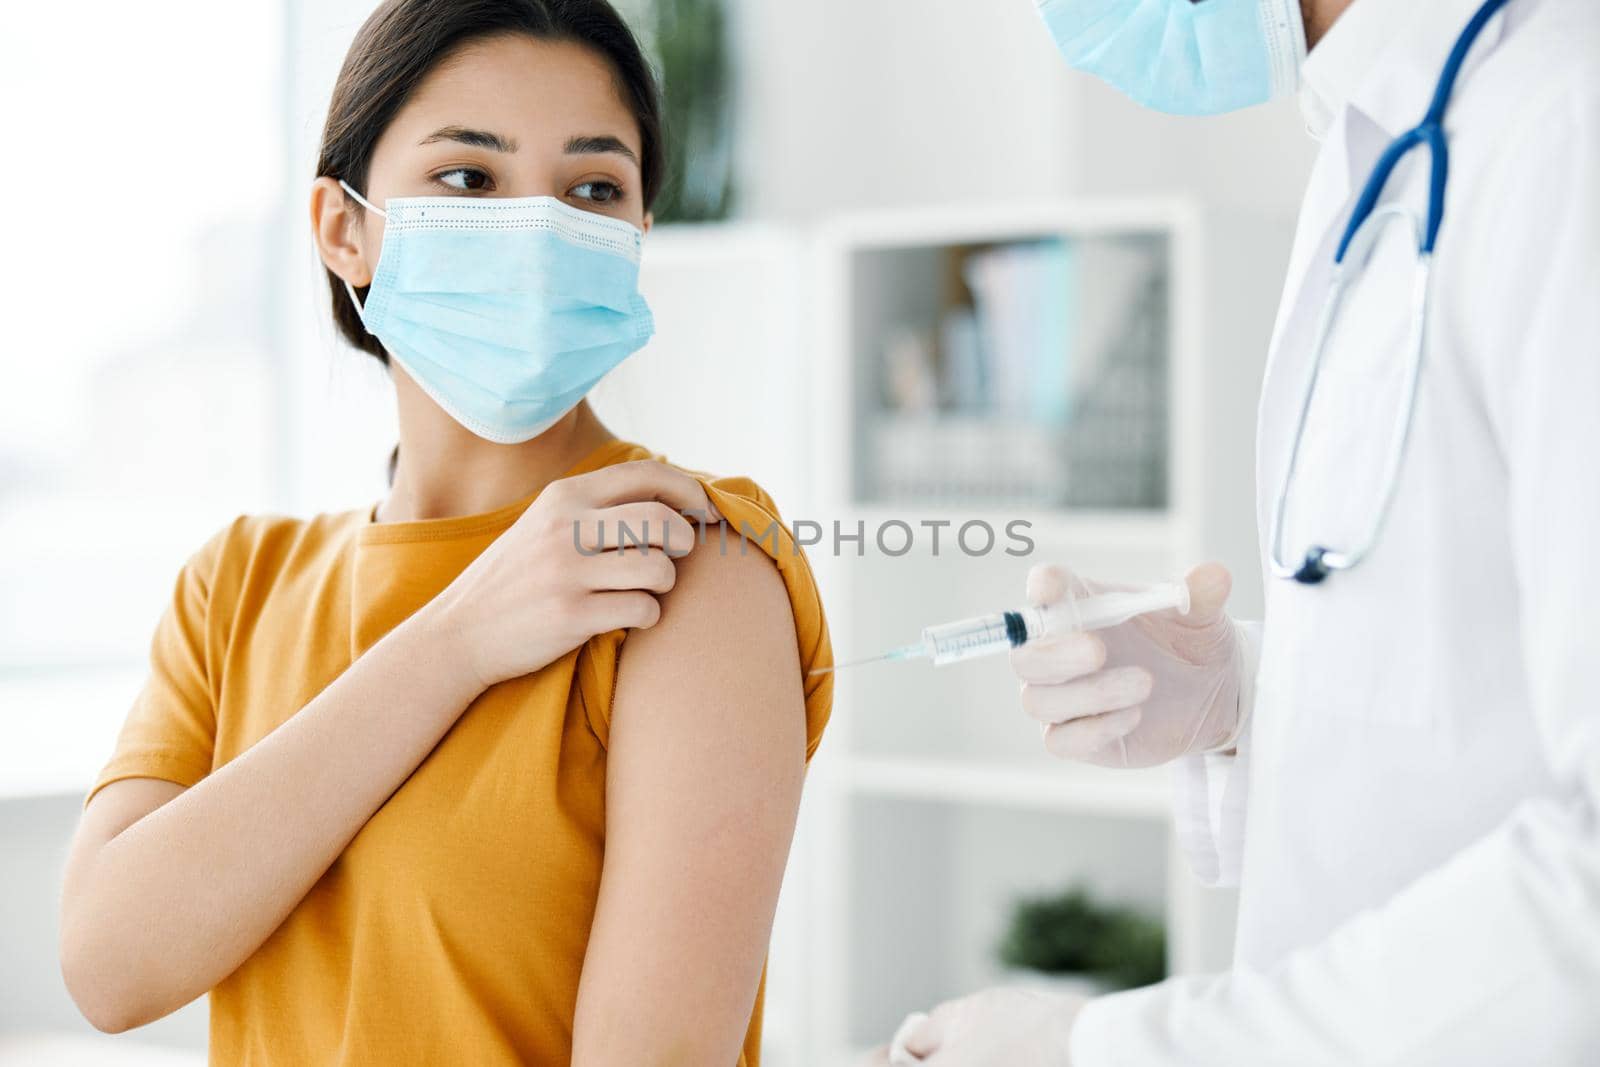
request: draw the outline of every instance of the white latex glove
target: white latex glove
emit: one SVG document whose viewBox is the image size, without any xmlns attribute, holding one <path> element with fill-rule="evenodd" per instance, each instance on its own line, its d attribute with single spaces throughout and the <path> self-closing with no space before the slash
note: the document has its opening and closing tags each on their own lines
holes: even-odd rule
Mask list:
<svg viewBox="0 0 1600 1067">
<path fill-rule="evenodd" d="M 1224 747 L 1238 734 L 1243 649 L 1234 624 L 1223 610 L 1232 585 L 1227 569 L 1214 563 L 1197 567 L 1187 575 L 1191 603 L 1188 615 L 1169 610 L 1136 617 L 1115 627 L 1039 640 L 1011 653 L 1012 668 L 1023 683 L 1020 703 L 1029 715 L 1045 724 L 1044 745 L 1054 756 L 1114 767 L 1148 767 L 1188 754 Z M 1044 604 L 1119 588 L 1078 577 L 1064 567 L 1044 565 L 1031 570 L 1026 587 L 1029 603 Z"/>
<path fill-rule="evenodd" d="M 912 1064 L 924 1067 L 1069 1067 L 1069 1038 L 1077 1013 L 1086 1000 L 1074 994 L 1051 994 L 999 987 L 941 1004 L 929 1015 L 914 1012 L 898 1029 L 893 1047 L 877 1050 L 862 1066 Z"/>
<path fill-rule="evenodd" d="M 907 1043 L 931 1017 L 924 1012 L 913 1012 L 904 1019 L 892 1038 L 888 1053 L 888 1063 L 893 1067 L 917 1063 L 919 1058 L 908 1050 Z"/>
</svg>

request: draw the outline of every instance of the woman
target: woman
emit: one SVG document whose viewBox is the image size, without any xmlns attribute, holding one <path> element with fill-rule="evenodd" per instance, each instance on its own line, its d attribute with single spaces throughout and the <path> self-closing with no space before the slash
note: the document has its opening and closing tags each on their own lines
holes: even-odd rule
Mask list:
<svg viewBox="0 0 1600 1067">
<path fill-rule="evenodd" d="M 61 954 L 67 985 L 88 1019 L 109 1032 L 144 1024 L 209 991 L 214 1064 L 756 1064 L 764 955 L 804 773 L 829 711 L 828 639 L 810 570 L 786 530 L 761 541 L 721 537 L 715 522 L 762 536 L 778 521 L 771 501 L 750 481 L 690 475 L 609 434 L 581 398 L 597 377 L 649 336 L 649 316 L 632 285 L 662 166 L 655 85 L 631 35 L 604 0 L 387 0 L 358 33 L 334 91 L 310 213 L 342 334 L 390 367 L 402 438 L 389 494 L 376 507 L 300 520 L 244 516 L 213 537 L 184 567 L 153 644 L 151 677 L 88 801 L 65 875 Z"/>
</svg>

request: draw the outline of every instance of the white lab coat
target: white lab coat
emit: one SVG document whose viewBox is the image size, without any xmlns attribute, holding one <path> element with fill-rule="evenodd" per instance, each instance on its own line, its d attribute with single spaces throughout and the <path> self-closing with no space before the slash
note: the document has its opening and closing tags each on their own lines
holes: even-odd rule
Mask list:
<svg viewBox="0 0 1600 1067">
<path fill-rule="evenodd" d="M 1255 1065 L 1600 1065 L 1600 0 L 1512 0 L 1474 47 L 1447 116 L 1451 165 L 1445 218 L 1437 249 L 1433 313 L 1411 444 L 1390 519 L 1375 553 L 1360 567 L 1312 588 L 1269 578 L 1265 624 L 1248 632 L 1259 666 L 1239 755 L 1190 760 L 1178 832 L 1203 878 L 1242 886 L 1235 970 L 1224 976 L 1189 976 L 1095 1001 L 1081 1014 L 1072 1045 L 1073 1067 Z M 1479 0 L 1357 0 L 1308 58 L 1303 99 L 1309 125 L 1324 143 L 1302 211 L 1261 400 L 1257 479 L 1263 557 L 1309 355 L 1309 335 L 1327 289 L 1332 250 L 1366 174 L 1389 139 L 1422 118 L 1447 52 Z M 1296 557 L 1311 540 L 1345 547 L 1370 515 L 1398 396 L 1414 257 L 1399 239 L 1383 242 L 1331 345 L 1301 454 L 1287 542 Z M 1396 177 L 1386 198 L 1425 209 L 1425 153 Z"/>
</svg>

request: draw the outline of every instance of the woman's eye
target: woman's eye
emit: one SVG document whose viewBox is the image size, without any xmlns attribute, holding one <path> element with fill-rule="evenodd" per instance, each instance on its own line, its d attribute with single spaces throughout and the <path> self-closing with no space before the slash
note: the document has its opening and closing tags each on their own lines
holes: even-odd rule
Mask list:
<svg viewBox="0 0 1600 1067">
<path fill-rule="evenodd" d="M 463 191 L 480 191 L 488 188 L 490 184 L 488 175 L 483 171 L 475 168 L 461 167 L 441 173 L 435 176 L 434 180 L 451 188 Z"/>
<path fill-rule="evenodd" d="M 616 184 L 606 181 L 588 181 L 573 187 L 569 194 L 579 199 L 600 205 L 613 203 L 622 197 L 622 188 Z"/>
</svg>

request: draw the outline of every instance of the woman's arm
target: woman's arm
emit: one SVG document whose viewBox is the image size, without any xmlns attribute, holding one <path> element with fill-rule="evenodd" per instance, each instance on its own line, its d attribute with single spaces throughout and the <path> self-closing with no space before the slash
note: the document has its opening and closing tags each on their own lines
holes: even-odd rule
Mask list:
<svg viewBox="0 0 1600 1067">
<path fill-rule="evenodd" d="M 675 565 L 664 552 L 579 552 L 573 541 L 624 520 L 649 532 L 651 544 L 693 545 L 693 529 L 678 511 L 715 514 L 698 481 L 662 464 L 640 461 L 555 482 L 435 599 L 375 644 L 332 684 L 269 735 L 189 789 L 145 777 L 113 782 L 93 797 L 80 824 L 64 876 L 60 962 L 69 991 L 86 1017 L 101 1030 L 120 1031 L 152 1021 L 201 995 L 239 966 L 277 928 L 372 815 L 418 766 L 479 692 L 500 681 L 533 672 L 600 632 L 653 625 L 660 612 L 654 595 L 672 587 Z"/>
<path fill-rule="evenodd" d="M 94 796 L 78 829 L 64 875 L 60 961 L 68 989 L 87 1019 L 100 1030 L 119 1032 L 155 1020 L 209 990 L 241 964 L 278 926 L 378 808 L 435 745 L 479 690 L 423 612 L 385 636 L 306 707 L 250 749 L 189 789 L 145 777 L 113 782 Z"/>
<path fill-rule="evenodd" d="M 663 600 L 663 616 L 656 628 L 629 636 L 619 665 L 608 747 L 606 850 L 600 894 L 579 991 L 572 1062 L 577 1067 L 735 1064 L 759 984 L 804 778 L 806 722 L 793 618 L 784 586 L 772 561 L 756 547 L 741 554 L 737 537 L 719 554 L 716 537 L 679 564 L 676 587 Z"/>
</svg>

